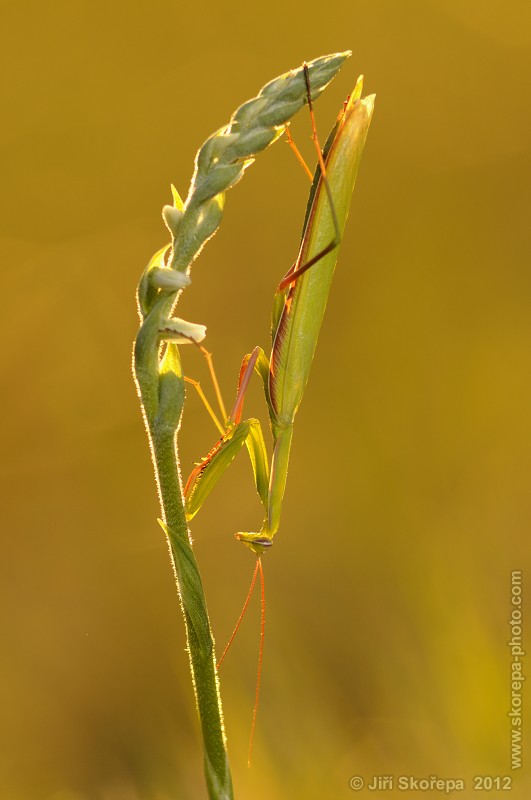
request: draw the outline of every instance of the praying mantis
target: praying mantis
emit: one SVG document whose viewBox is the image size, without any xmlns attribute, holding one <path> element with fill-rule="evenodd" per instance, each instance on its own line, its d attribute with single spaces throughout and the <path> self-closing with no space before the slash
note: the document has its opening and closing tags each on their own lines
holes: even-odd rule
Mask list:
<svg viewBox="0 0 531 800">
<path fill-rule="evenodd" d="M 306 386 L 329 293 L 361 156 L 373 110 L 374 96 L 361 99 L 363 81 L 361 77 L 339 116 L 322 153 L 318 142 L 313 111 L 309 73 L 305 67 L 308 102 L 318 162 L 312 181 L 298 257 L 279 285 L 275 294 L 272 315 L 272 348 L 269 360 L 261 347 L 257 347 L 243 358 L 239 376 L 236 401 L 224 428 L 216 421 L 223 435 L 209 453 L 193 470 L 185 486 L 185 508 L 188 521 L 194 517 L 244 444 L 250 456 L 256 489 L 264 510 L 264 518 L 258 532 L 237 532 L 235 537 L 253 551 L 257 558 L 250 589 L 238 622 L 218 665 L 222 662 L 242 619 L 259 573 L 261 582 L 262 612 L 259 665 L 249 753 L 250 761 L 258 701 L 265 621 L 264 578 L 260 556 L 271 547 L 279 527 L 295 418 Z M 273 451 L 270 466 L 260 421 L 254 418 L 241 420 L 245 393 L 253 372 L 257 373 L 263 384 L 273 441 Z"/>
<path fill-rule="evenodd" d="M 262 525 L 258 532 L 240 532 L 235 535 L 258 556 L 271 547 L 279 527 L 286 482 L 294 422 L 307 382 L 325 309 L 360 160 L 373 110 L 374 96 L 361 99 L 363 81 L 361 77 L 339 116 L 322 153 L 319 147 L 313 115 L 310 81 L 307 68 L 305 74 L 314 141 L 319 157 L 309 196 L 298 258 L 279 285 L 274 298 L 272 317 L 272 348 L 269 360 L 260 346 L 244 357 L 239 376 L 237 397 L 221 439 L 192 472 L 185 487 L 186 512 L 188 521 L 195 516 L 218 481 L 243 445 L 247 446 L 253 470 L 255 485 L 264 510 Z M 270 467 L 260 422 L 254 418 L 241 421 L 245 392 L 254 371 L 262 380 L 273 439 L 273 452 Z"/>
</svg>

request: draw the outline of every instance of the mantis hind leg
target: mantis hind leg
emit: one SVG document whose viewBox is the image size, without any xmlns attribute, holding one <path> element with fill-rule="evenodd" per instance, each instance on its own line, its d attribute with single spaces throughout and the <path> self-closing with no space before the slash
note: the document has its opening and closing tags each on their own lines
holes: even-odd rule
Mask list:
<svg viewBox="0 0 531 800">
<path fill-rule="evenodd" d="M 308 67 L 304 63 L 304 72 L 307 94 L 307 100 L 312 128 L 312 139 L 314 143 L 318 159 L 318 166 L 313 180 L 315 187 L 321 179 L 324 184 L 328 199 L 334 228 L 334 237 L 323 249 L 304 264 L 300 265 L 300 252 L 299 257 L 286 274 L 277 287 L 277 293 L 282 293 L 291 285 L 295 283 L 308 269 L 316 264 L 325 256 L 340 245 L 341 236 L 336 212 L 329 183 L 326 174 L 325 158 L 319 141 L 313 108 L 309 72 Z M 288 140 L 297 157 L 307 172 L 310 172 L 289 134 Z"/>
</svg>

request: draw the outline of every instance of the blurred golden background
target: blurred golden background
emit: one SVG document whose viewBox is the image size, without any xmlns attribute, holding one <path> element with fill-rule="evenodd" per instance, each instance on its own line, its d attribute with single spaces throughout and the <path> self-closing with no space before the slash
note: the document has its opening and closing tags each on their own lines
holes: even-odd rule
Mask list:
<svg viewBox="0 0 531 800">
<path fill-rule="evenodd" d="M 531 424 L 529 217 L 531 14 L 529 3 L 455 0 L 255 6 L 51 0 L 43 4 L 7 4 L 3 14 L 2 187 L 2 483 L 0 800 L 176 800 L 205 797 L 200 748 L 182 624 L 164 537 L 155 521 L 158 509 L 146 441 L 130 370 L 131 345 L 138 327 L 133 292 L 146 261 L 168 238 L 159 214 L 173 183 L 186 194 L 197 147 L 269 79 L 318 55 L 351 48 L 353 55 L 315 107 L 323 140 L 360 71 L 376 107 L 313 371 L 297 421 L 282 529 L 265 561 L 268 606 L 264 670 L 253 769 L 246 766 L 259 636 L 259 605 L 255 601 L 220 678 L 237 799 L 349 799 L 351 776 L 406 775 L 463 779 L 472 798 L 474 775 L 511 775 L 514 798 L 529 797 L 530 777 L 510 764 L 510 574 L 529 567 Z M 224 223 L 198 260 L 178 313 L 205 325 L 227 400 L 232 399 L 241 356 L 256 344 L 268 347 L 272 291 L 296 254 L 308 182 L 284 142 L 263 153 L 227 199 Z M 226 642 L 247 591 L 254 561 L 232 534 L 260 521 L 248 464 L 242 454 L 192 526 L 218 647 Z M 189 392 L 181 439 L 183 472 L 216 440 L 216 432 L 194 394 Z M 302 110 L 291 130 L 312 162 L 308 117 Z M 184 351 L 185 371 L 208 386 L 205 366 L 196 352 Z M 258 383 L 246 403 L 247 413 L 264 414 Z M 404 796 L 397 789 L 372 796 Z"/>
</svg>

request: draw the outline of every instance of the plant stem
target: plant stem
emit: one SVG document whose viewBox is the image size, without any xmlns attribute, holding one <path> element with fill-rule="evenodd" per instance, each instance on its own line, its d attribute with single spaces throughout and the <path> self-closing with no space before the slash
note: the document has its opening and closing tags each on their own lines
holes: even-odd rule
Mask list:
<svg viewBox="0 0 531 800">
<path fill-rule="evenodd" d="M 201 726 L 204 752 L 204 768 L 209 796 L 213 800 L 233 800 L 233 790 L 225 739 L 214 646 L 202 584 L 192 548 L 184 510 L 174 433 L 155 424 L 149 430 L 156 476 L 165 525 L 185 623 L 192 678 Z"/>
<path fill-rule="evenodd" d="M 163 520 L 159 520 L 167 536 L 185 625 L 192 678 L 202 735 L 206 783 L 210 800 L 233 800 L 233 791 L 225 738 L 213 640 L 202 583 L 193 551 L 185 513 L 177 446 L 177 436 L 180 425 L 185 396 L 184 383 L 178 347 L 168 342 L 161 360 L 157 321 L 164 315 L 175 296 L 170 299 L 161 296 L 141 327 L 135 344 L 134 357 L 134 374 L 141 402 L 150 445 Z"/>
</svg>

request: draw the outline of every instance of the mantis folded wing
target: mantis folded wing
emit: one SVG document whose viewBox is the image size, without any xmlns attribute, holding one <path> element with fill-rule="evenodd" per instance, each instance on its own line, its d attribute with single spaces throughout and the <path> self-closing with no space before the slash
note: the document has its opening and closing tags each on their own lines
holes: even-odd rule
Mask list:
<svg viewBox="0 0 531 800">
<path fill-rule="evenodd" d="M 243 359 L 237 401 L 230 417 L 228 431 L 192 473 L 185 489 L 187 518 L 192 518 L 242 446 L 246 444 L 252 463 L 255 482 L 265 513 L 261 529 L 257 532 L 242 532 L 235 535 L 258 555 L 270 546 L 279 527 L 282 502 L 285 489 L 294 420 L 306 386 L 325 309 L 339 250 L 338 245 L 344 229 L 359 165 L 373 110 L 374 95 L 361 100 L 362 82 L 360 77 L 350 98 L 341 112 L 325 146 L 323 154 L 325 175 L 319 163 L 316 169 L 307 205 L 299 254 L 296 264 L 281 283 L 274 299 L 272 319 L 272 349 L 269 361 L 261 348 L 257 348 Z M 273 440 L 273 452 L 270 470 L 263 436 L 257 419 L 240 422 L 245 388 L 254 369 L 263 381 Z"/>
</svg>

